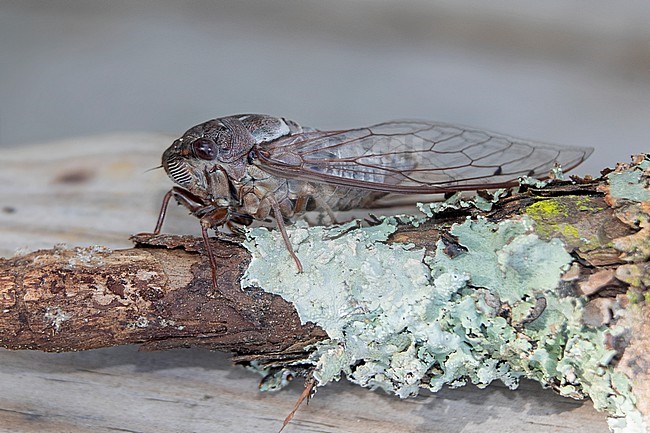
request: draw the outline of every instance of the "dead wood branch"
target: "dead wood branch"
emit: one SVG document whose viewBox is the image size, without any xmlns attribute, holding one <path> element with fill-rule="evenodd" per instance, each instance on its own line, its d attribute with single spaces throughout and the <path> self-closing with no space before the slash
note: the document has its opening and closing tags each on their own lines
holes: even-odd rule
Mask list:
<svg viewBox="0 0 650 433">
<path fill-rule="evenodd" d="M 195 346 L 235 352 L 240 360 L 258 359 L 268 362 L 296 361 L 306 356 L 305 348 L 327 335 L 314 324 L 302 325 L 292 305 L 280 298 L 253 287 L 241 289 L 239 281 L 249 262 L 249 253 L 238 244 L 214 239 L 214 250 L 218 252 L 220 297 L 211 298 L 210 272 L 200 239 L 186 236 L 158 236 L 140 235 L 134 237 L 136 248 L 113 251 L 98 248 L 56 249 L 36 251 L 23 256 L 0 260 L 0 289 L 3 313 L 0 317 L 0 345 L 12 349 L 33 349 L 49 351 L 74 351 L 132 343 L 142 344 L 145 349 L 160 349 Z M 552 199 L 566 208 L 561 221 L 553 221 L 552 225 L 578 227 L 602 238 L 598 248 L 586 249 L 579 240 L 559 232 L 542 234 L 561 237 L 583 264 L 575 287 L 585 286 L 592 297 L 612 296 L 625 292 L 627 285 L 615 278 L 610 278 L 594 290 L 590 278 L 603 272 L 612 275 L 623 262 L 618 251 L 608 246 L 613 239 L 631 235 L 635 231 L 615 216 L 613 207 L 608 206 L 597 182 L 561 184 L 538 191 L 533 189 L 504 198 L 487 214 L 476 209 L 450 210 L 438 215 L 435 221 L 416 228 L 404 223 L 389 241 L 412 243 L 432 251 L 440 238 L 453 250 L 455 242 L 446 229 L 469 216 L 483 215 L 492 220 L 502 220 L 522 215 L 532 204 Z M 577 196 L 582 207 L 588 206 L 589 212 L 575 210 Z"/>
</svg>

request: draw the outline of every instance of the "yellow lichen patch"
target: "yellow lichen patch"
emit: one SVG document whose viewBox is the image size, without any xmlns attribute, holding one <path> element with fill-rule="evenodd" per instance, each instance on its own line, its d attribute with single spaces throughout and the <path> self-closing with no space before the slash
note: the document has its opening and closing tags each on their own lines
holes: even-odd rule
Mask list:
<svg viewBox="0 0 650 433">
<path fill-rule="evenodd" d="M 579 196 L 564 196 L 541 200 L 527 207 L 525 214 L 535 222 L 535 231 L 541 237 L 547 239 L 558 237 L 562 239 L 570 246 L 575 248 L 588 247 L 592 246 L 592 244 L 597 243 L 595 239 L 590 239 L 588 234 L 594 232 L 588 228 L 581 226 L 581 214 L 597 212 L 604 209 L 590 203 L 585 197 Z"/>
<path fill-rule="evenodd" d="M 527 209 L 527 214 L 537 222 L 542 221 L 552 221 L 560 217 L 566 217 L 566 208 L 564 204 L 560 202 L 560 198 L 556 199 L 550 199 L 539 201 L 531 205 Z"/>
<path fill-rule="evenodd" d="M 603 211 L 605 207 L 597 206 L 592 198 L 585 196 L 580 197 L 576 197 L 575 202 L 574 202 L 577 210 L 583 212 L 596 212 Z"/>
<path fill-rule="evenodd" d="M 570 224 L 558 224 L 557 228 L 559 232 L 565 239 L 575 241 L 577 242 L 581 240 L 580 235 L 578 228 Z"/>
</svg>

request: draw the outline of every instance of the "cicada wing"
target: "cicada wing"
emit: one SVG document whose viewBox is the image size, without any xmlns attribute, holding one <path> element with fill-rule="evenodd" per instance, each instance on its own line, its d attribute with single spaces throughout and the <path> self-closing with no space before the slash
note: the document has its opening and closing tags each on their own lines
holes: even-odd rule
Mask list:
<svg viewBox="0 0 650 433">
<path fill-rule="evenodd" d="M 588 157 L 594 149 L 579 147 L 564 147 L 518 139 L 495 133 L 448 124 L 417 121 L 392 121 L 365 128 L 339 131 L 309 131 L 259 145 L 257 149 L 258 163 L 261 168 L 278 176 L 372 190 L 400 193 L 423 193 L 427 194 L 454 191 L 495 188 L 511 185 L 521 176 L 547 177 L 550 170 L 559 164 L 566 171 L 575 167 Z"/>
</svg>

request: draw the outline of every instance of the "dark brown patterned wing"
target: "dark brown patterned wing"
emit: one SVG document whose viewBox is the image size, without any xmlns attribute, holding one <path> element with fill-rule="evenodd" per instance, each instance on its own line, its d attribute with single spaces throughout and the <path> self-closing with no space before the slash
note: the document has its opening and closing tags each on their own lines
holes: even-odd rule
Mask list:
<svg viewBox="0 0 650 433">
<path fill-rule="evenodd" d="M 417 121 L 393 121 L 364 128 L 339 131 L 309 131 L 258 145 L 256 149 L 257 158 L 256 163 L 264 170 L 277 176 L 372 190 L 399 193 L 434 193 L 503 187 L 513 184 L 520 176 L 548 177 L 550 170 L 560 164 L 566 172 L 582 163 L 594 149 L 579 147 L 565 147 L 522 140 L 491 132 L 448 124 Z"/>
</svg>

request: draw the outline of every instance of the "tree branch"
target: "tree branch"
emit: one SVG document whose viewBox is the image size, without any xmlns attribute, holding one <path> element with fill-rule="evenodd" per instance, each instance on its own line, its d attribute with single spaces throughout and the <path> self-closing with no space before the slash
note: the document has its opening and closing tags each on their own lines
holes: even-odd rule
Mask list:
<svg viewBox="0 0 650 433">
<path fill-rule="evenodd" d="M 213 299 L 209 267 L 205 257 L 201 239 L 187 236 L 155 236 L 141 235 L 133 238 L 138 244 L 136 248 L 113 251 L 98 247 L 43 250 L 10 259 L 0 259 L 0 289 L 4 314 L 0 316 L 1 346 L 12 349 L 33 349 L 49 351 L 73 351 L 136 343 L 152 350 L 196 346 L 215 350 L 234 351 L 246 359 L 292 360 L 305 354 L 302 349 L 327 335 L 315 325 L 302 325 L 292 305 L 281 298 L 256 288 L 240 289 L 239 280 L 250 259 L 249 253 L 234 243 L 214 240 L 214 248 L 218 253 L 220 295 Z"/>
<path fill-rule="evenodd" d="M 251 253 L 230 239 L 213 240 L 213 250 L 217 253 L 219 293 L 213 297 L 210 270 L 201 239 L 187 236 L 139 235 L 134 237 L 135 248 L 112 251 L 100 247 L 42 250 L 9 259 L 0 259 L 0 301 L 3 313 L 0 317 L 0 346 L 12 349 L 34 349 L 48 351 L 73 351 L 135 343 L 152 350 L 195 346 L 235 352 L 237 362 L 255 361 L 264 366 L 280 367 L 303 363 L 314 364 L 314 344 L 331 338 L 320 323 L 305 322 L 292 303 L 251 284 L 241 289 L 241 282 L 251 260 Z M 647 376 L 648 354 L 641 349 L 648 341 L 648 313 L 643 301 L 648 283 L 648 215 L 650 208 L 641 191 L 648 191 L 643 182 L 648 170 L 642 158 L 637 158 L 637 166 L 623 167 L 613 175 L 636 173 L 641 186 L 640 200 L 615 190 L 612 176 L 594 181 L 560 182 L 541 188 L 522 186 L 519 192 L 500 195 L 493 201 L 490 195 L 471 203 L 457 199 L 430 211 L 436 217 L 416 222 L 406 217 L 393 220 L 396 226 L 384 243 L 390 245 L 411 244 L 424 249 L 426 257 L 442 252 L 452 260 L 472 248 L 460 241 L 453 229 L 469 219 L 483 218 L 490 223 L 526 220 L 533 223 L 532 232 L 543 240 L 560 239 L 574 262 L 556 290 L 561 296 L 583 300 L 582 319 L 587 327 L 608 329 L 611 340 L 605 345 L 614 352 L 612 364 L 636 383 Z M 516 305 L 504 302 L 497 313 L 517 331 L 527 336 L 525 330 L 546 308 L 546 298 L 538 297 L 530 311 L 517 318 Z M 649 412 L 647 385 L 633 385 L 638 408 L 646 417 Z M 624 321 L 612 316 L 613 301 L 629 312 Z M 556 379 L 540 380 L 559 389 L 567 384 Z M 343 230 L 337 237 L 352 236 Z M 533 346 L 544 343 L 532 341 Z"/>
</svg>

